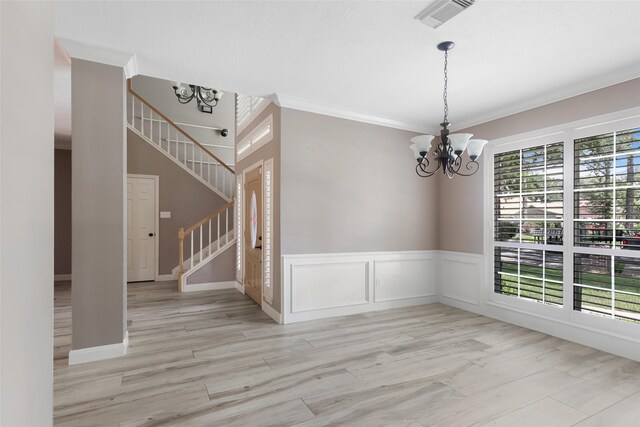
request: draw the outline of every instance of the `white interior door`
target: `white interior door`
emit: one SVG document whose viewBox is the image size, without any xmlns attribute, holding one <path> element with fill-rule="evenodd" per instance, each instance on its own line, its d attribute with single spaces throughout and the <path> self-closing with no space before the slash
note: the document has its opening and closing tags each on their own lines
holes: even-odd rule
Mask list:
<svg viewBox="0 0 640 427">
<path fill-rule="evenodd" d="M 155 280 L 156 263 L 155 247 L 156 231 L 156 203 L 155 198 L 156 194 L 155 181 L 154 177 L 128 177 L 127 188 L 127 282 Z"/>
</svg>

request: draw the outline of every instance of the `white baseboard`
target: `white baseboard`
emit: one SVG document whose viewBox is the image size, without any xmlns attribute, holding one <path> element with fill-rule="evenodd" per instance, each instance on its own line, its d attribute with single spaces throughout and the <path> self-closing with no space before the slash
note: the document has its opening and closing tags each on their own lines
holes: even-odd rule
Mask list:
<svg viewBox="0 0 640 427">
<path fill-rule="evenodd" d="M 236 282 L 234 281 L 227 281 L 223 282 L 215 282 L 195 284 L 186 284 L 183 288 L 183 292 L 187 292 L 204 291 L 210 290 L 231 289 L 237 287 L 235 286 Z"/>
<path fill-rule="evenodd" d="M 168 281 L 177 280 L 177 276 L 173 274 L 159 274 L 157 277 L 157 281 Z"/>
<path fill-rule="evenodd" d="M 129 338 L 129 334 L 127 330 L 123 342 L 119 343 L 82 349 L 72 350 L 69 353 L 69 365 L 74 365 L 119 357 L 120 357 L 125 355 L 128 347 Z"/>
<path fill-rule="evenodd" d="M 70 274 L 57 274 L 55 275 L 54 276 L 54 281 L 68 281 L 72 280 L 72 275 Z"/>
<path fill-rule="evenodd" d="M 275 321 L 279 324 L 283 324 L 281 312 L 279 313 L 270 305 L 267 302 L 263 301 L 262 306 L 262 310 L 268 315 Z"/>
<path fill-rule="evenodd" d="M 437 251 L 396 251 L 390 252 L 283 255 L 283 278 L 282 317 L 283 323 L 292 323 L 302 321 L 354 314 L 385 309 L 433 303 L 438 301 L 436 289 Z"/>
</svg>

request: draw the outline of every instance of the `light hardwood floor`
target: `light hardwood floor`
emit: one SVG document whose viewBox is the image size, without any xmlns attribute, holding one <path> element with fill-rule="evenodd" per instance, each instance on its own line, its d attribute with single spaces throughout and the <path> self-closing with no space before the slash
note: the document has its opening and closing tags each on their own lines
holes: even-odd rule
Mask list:
<svg viewBox="0 0 640 427">
<path fill-rule="evenodd" d="M 130 284 L 128 293 L 130 346 L 126 357 L 68 367 L 66 357 L 70 341 L 70 285 L 56 285 L 54 399 L 55 424 L 61 426 L 133 426 L 148 425 L 189 426 L 459 426 L 482 425 L 509 426 L 640 426 L 640 363 L 440 304 L 392 310 L 282 326 L 276 324 L 253 303 L 234 289 L 183 294 L 175 292 L 175 283 Z"/>
</svg>

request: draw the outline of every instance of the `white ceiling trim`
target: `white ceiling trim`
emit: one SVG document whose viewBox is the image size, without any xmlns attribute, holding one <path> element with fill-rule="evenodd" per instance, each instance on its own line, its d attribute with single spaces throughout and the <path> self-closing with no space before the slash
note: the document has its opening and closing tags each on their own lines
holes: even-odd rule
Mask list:
<svg viewBox="0 0 640 427">
<path fill-rule="evenodd" d="M 268 98 L 281 108 L 287 108 L 319 114 L 350 120 L 414 132 L 422 133 L 439 134 L 439 129 L 430 128 L 420 123 L 413 123 L 382 117 L 367 113 L 353 111 L 346 108 L 330 105 L 296 97 L 278 93 Z"/>
<path fill-rule="evenodd" d="M 123 68 L 126 79 L 131 78 L 138 74 L 138 65 L 136 55 L 87 44 L 74 40 L 62 38 L 57 38 L 58 41 L 66 51 L 69 56 L 74 59 L 79 59 Z"/>
<path fill-rule="evenodd" d="M 475 117 L 474 119 L 465 121 L 459 124 L 454 123 L 450 130 L 457 131 L 479 125 L 547 105 L 614 85 L 638 78 L 640 78 L 640 65 L 634 65 L 622 69 L 615 73 L 612 73 L 575 84 L 567 86 L 561 90 L 526 100 L 492 112 Z"/>
</svg>

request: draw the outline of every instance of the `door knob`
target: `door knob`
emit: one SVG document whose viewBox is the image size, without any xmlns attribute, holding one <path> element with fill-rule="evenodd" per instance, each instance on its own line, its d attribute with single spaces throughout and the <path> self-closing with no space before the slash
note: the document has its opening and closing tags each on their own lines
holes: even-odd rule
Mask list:
<svg viewBox="0 0 640 427">
<path fill-rule="evenodd" d="M 154 232 L 153 234 L 152 232 L 148 234 L 149 237 L 153 237 L 154 236 Z"/>
</svg>

